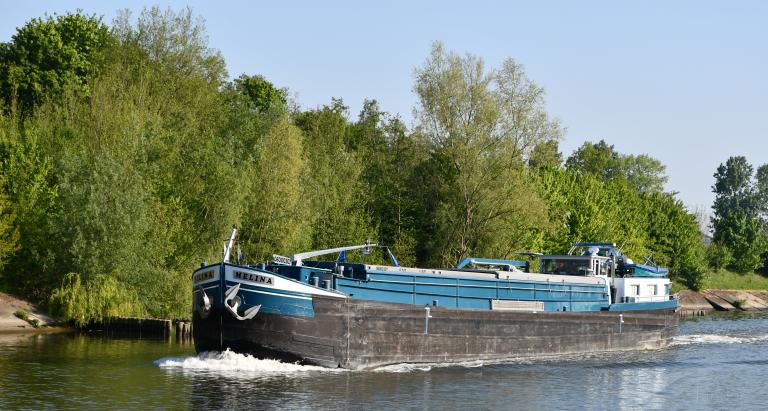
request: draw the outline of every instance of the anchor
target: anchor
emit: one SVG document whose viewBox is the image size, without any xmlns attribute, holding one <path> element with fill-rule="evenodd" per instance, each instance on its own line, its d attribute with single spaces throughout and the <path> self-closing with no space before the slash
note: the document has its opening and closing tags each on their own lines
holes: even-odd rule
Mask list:
<svg viewBox="0 0 768 411">
<path fill-rule="evenodd" d="M 198 290 L 200 293 L 200 297 L 197 301 L 195 307 L 198 313 L 202 319 L 206 319 L 210 313 L 211 309 L 211 300 L 205 292 L 201 285 L 198 285 Z"/>
<path fill-rule="evenodd" d="M 244 312 L 242 316 L 238 313 L 238 309 L 242 301 L 242 300 L 237 294 L 240 287 L 240 283 L 238 283 L 228 289 L 225 294 L 224 305 L 231 314 L 237 319 L 242 321 L 252 319 L 258 312 L 261 306 L 261 304 L 250 308 Z"/>
</svg>

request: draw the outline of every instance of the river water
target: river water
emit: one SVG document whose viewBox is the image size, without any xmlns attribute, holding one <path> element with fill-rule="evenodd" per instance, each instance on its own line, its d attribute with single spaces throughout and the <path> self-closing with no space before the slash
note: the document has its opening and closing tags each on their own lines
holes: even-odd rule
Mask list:
<svg viewBox="0 0 768 411">
<path fill-rule="evenodd" d="M 494 363 L 470 363 L 458 365 L 396 365 L 370 371 L 341 371 L 261 360 L 228 352 L 196 356 L 191 344 L 146 340 L 121 340 L 94 335 L 70 334 L 0 337 L 0 409 L 363 409 L 367 410 L 426 409 L 724 409 L 768 409 L 768 318 L 764 316 L 727 316 L 683 321 L 672 347 L 657 351 L 585 355 Z"/>
</svg>

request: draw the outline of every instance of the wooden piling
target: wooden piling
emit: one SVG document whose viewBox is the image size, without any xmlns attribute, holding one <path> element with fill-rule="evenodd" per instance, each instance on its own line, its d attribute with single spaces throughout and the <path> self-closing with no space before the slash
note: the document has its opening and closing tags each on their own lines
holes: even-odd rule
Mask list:
<svg viewBox="0 0 768 411">
<path fill-rule="evenodd" d="M 163 319 L 149 318 L 125 317 L 116 317 L 108 319 L 101 323 L 93 323 L 84 328 L 94 330 L 104 330 L 115 336 L 139 337 L 140 338 L 170 338 L 172 329 L 172 321 Z"/>
</svg>

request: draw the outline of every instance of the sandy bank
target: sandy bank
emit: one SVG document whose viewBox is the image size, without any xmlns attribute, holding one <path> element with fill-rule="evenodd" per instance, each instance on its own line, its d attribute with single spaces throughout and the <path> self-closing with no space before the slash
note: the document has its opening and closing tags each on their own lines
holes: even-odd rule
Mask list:
<svg viewBox="0 0 768 411">
<path fill-rule="evenodd" d="M 58 325 L 57 321 L 43 310 L 33 304 L 5 293 L 0 293 L 0 334 L 44 333 L 51 332 L 59 332 L 67 329 Z M 37 320 L 39 325 L 36 329 L 31 323 L 18 317 L 15 313 L 19 311 L 26 312 L 29 320 Z"/>
</svg>

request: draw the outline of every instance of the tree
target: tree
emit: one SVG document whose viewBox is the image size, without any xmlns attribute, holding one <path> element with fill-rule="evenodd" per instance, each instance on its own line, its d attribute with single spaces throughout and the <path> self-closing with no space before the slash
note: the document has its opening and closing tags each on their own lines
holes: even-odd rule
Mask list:
<svg viewBox="0 0 768 411">
<path fill-rule="evenodd" d="M 259 141 L 257 146 L 251 148 L 247 170 L 244 174 L 244 184 L 239 184 L 240 189 L 245 191 L 246 202 L 242 218 L 240 240 L 245 246 L 246 254 L 251 261 L 262 261 L 267 259 L 274 253 L 292 253 L 309 246 L 310 228 L 306 223 L 309 217 L 309 204 L 303 200 L 302 180 L 305 176 L 306 166 L 303 150 L 301 132 L 284 114 Z"/>
<path fill-rule="evenodd" d="M 714 175 L 715 183 L 712 188 L 716 196 L 713 206 L 713 239 L 715 243 L 722 244 L 730 250 L 732 257 L 729 267 L 738 272 L 751 272 L 763 265 L 762 256 L 766 251 L 768 243 L 764 221 L 761 221 L 761 212 L 765 206 L 761 181 L 755 182 L 753 178 L 754 169 L 742 155 L 728 158 L 725 164 L 721 164 Z M 765 179 L 764 171 L 757 176 Z"/>
<path fill-rule="evenodd" d="M 19 233 L 15 223 L 16 216 L 13 208 L 13 204 L 5 193 L 4 184 L 1 184 L 2 194 L 0 194 L 0 271 L 4 267 L 9 258 L 18 250 Z"/>
<path fill-rule="evenodd" d="M 409 135 L 406 127 L 398 117 L 393 118 L 381 111 L 376 100 L 366 100 L 357 120 L 350 128 L 346 145 L 365 161 L 365 165 L 362 177 L 368 192 L 366 208 L 374 226 L 378 227 L 379 242 L 392 247 L 402 265 L 411 265 L 415 264 L 416 230 L 416 220 L 420 205 L 418 201 L 419 195 L 415 192 L 421 188 L 411 184 L 417 165 L 427 157 L 426 148 L 416 139 Z"/>
<path fill-rule="evenodd" d="M 436 225 L 424 232 L 438 241 L 427 259 L 447 265 L 471 253 L 491 253 L 507 255 L 519 247 L 527 245 L 527 226 L 544 218 L 544 205 L 533 195 L 523 163 L 536 144 L 561 138 L 562 130 L 557 121 L 549 119 L 543 107 L 543 90 L 527 78 L 520 65 L 511 59 L 504 61 L 499 69 L 486 71 L 483 60 L 471 55 L 461 56 L 446 51 L 440 43 L 434 43 L 430 57 L 424 65 L 416 70 L 415 90 L 419 98 L 417 109 L 417 132 L 425 138 L 432 153 L 430 170 L 437 173 L 432 179 L 439 185 L 425 186 L 425 191 L 433 190 L 439 200 L 432 211 L 434 215 L 427 217 L 422 221 L 434 220 Z"/>
<path fill-rule="evenodd" d="M 572 154 L 566 161 L 565 165 L 567 169 L 583 174 L 591 174 L 605 181 L 609 180 L 621 175 L 621 165 L 620 154 L 615 150 L 613 145 L 608 145 L 603 139 L 596 143 L 586 142 L 576 150 Z"/>
<path fill-rule="evenodd" d="M 546 166 L 553 167 L 560 167 L 563 162 L 563 158 L 562 154 L 559 150 L 559 145 L 557 140 L 551 140 L 536 144 L 531 152 L 528 161 L 529 166 L 533 169 Z"/>
<path fill-rule="evenodd" d="M 637 190 L 641 192 L 662 192 L 665 184 L 669 178 L 664 174 L 666 167 L 660 161 L 645 154 L 640 155 L 627 155 L 622 157 L 621 167 L 623 175 L 632 186 Z"/>
<path fill-rule="evenodd" d="M 247 96 L 257 110 L 266 111 L 272 108 L 284 108 L 287 104 L 287 90 L 277 88 L 263 77 L 259 75 L 253 76 L 243 74 L 234 81 L 234 87 L 241 93 Z"/>
<path fill-rule="evenodd" d="M 697 290 L 703 285 L 706 265 L 702 234 L 699 230 L 695 215 L 688 212 L 680 200 L 676 199 L 673 194 L 655 192 L 641 194 L 646 208 L 643 213 L 646 217 L 646 223 L 644 229 L 648 234 L 648 249 L 656 263 L 669 267 L 670 271 L 680 279 L 683 284 L 692 289 Z"/>
<path fill-rule="evenodd" d="M 347 108 L 340 99 L 334 99 L 331 104 L 317 109 L 296 114 L 296 124 L 303 132 L 305 137 L 303 141 L 308 161 L 307 173 L 302 185 L 306 189 L 305 197 L 311 204 L 309 217 L 307 223 L 311 231 L 313 248 L 327 248 L 336 247 L 340 244 L 356 244 L 368 238 L 377 238 L 376 228 L 372 227 L 370 217 L 366 211 L 369 193 L 363 181 L 364 166 L 359 156 L 348 148 L 346 143 L 349 139 L 350 125 L 346 117 Z"/>
<path fill-rule="evenodd" d="M 758 198 L 760 218 L 764 225 L 768 226 L 768 164 L 763 164 L 756 170 L 756 190 Z"/>
<path fill-rule="evenodd" d="M 111 33 L 121 46 L 134 47 L 139 50 L 154 64 L 167 75 L 177 80 L 202 79 L 211 84 L 222 85 L 227 75 L 223 58 L 219 51 L 209 47 L 203 18 L 195 18 L 189 6 L 176 13 L 170 8 L 163 10 L 157 5 L 150 8 L 144 8 L 138 17 L 136 23 L 132 25 L 132 18 L 130 10 L 122 10 L 112 24 Z"/>
<path fill-rule="evenodd" d="M 88 94 L 81 93 L 77 83 L 64 83 L 60 95 L 44 100 L 25 118 L 4 117 L 3 128 L 10 135 L 1 150 L 6 190 L 14 205 L 21 248 L 13 257 L 14 276 L 3 275 L 25 295 L 46 300 L 73 316 L 83 314 L 67 309 L 81 301 L 87 307 L 85 317 L 98 318 L 103 315 L 149 315 L 169 318 L 189 316 L 190 295 L 186 290 L 191 266 L 219 257 L 221 241 L 227 228 L 241 216 L 244 193 L 231 189 L 242 181 L 242 169 L 235 166 L 241 156 L 229 130 L 229 111 L 220 88 L 224 69 L 220 57 L 206 46 L 203 28 L 187 14 L 144 12 L 135 27 L 124 19 L 115 30 L 115 40 L 99 70 L 88 77 Z"/>
<path fill-rule="evenodd" d="M 628 181 L 638 192 L 661 192 L 668 178 L 664 175 L 666 167 L 658 160 L 644 154 L 636 156 L 632 155 L 623 155 L 617 152 L 613 145 L 608 145 L 603 139 L 596 143 L 586 142 L 575 151 L 566 161 L 566 168 L 582 174 L 592 174 L 606 181 L 618 178 L 622 178 Z"/>
<path fill-rule="evenodd" d="M 34 19 L 18 29 L 11 42 L 0 44 L 0 94 L 7 107 L 18 106 L 23 113 L 28 113 L 46 99 L 60 96 L 66 85 L 77 94 L 89 95 L 89 80 L 99 72 L 104 61 L 105 50 L 113 43 L 106 26 L 96 15 L 87 16 L 79 12 Z"/>
</svg>

